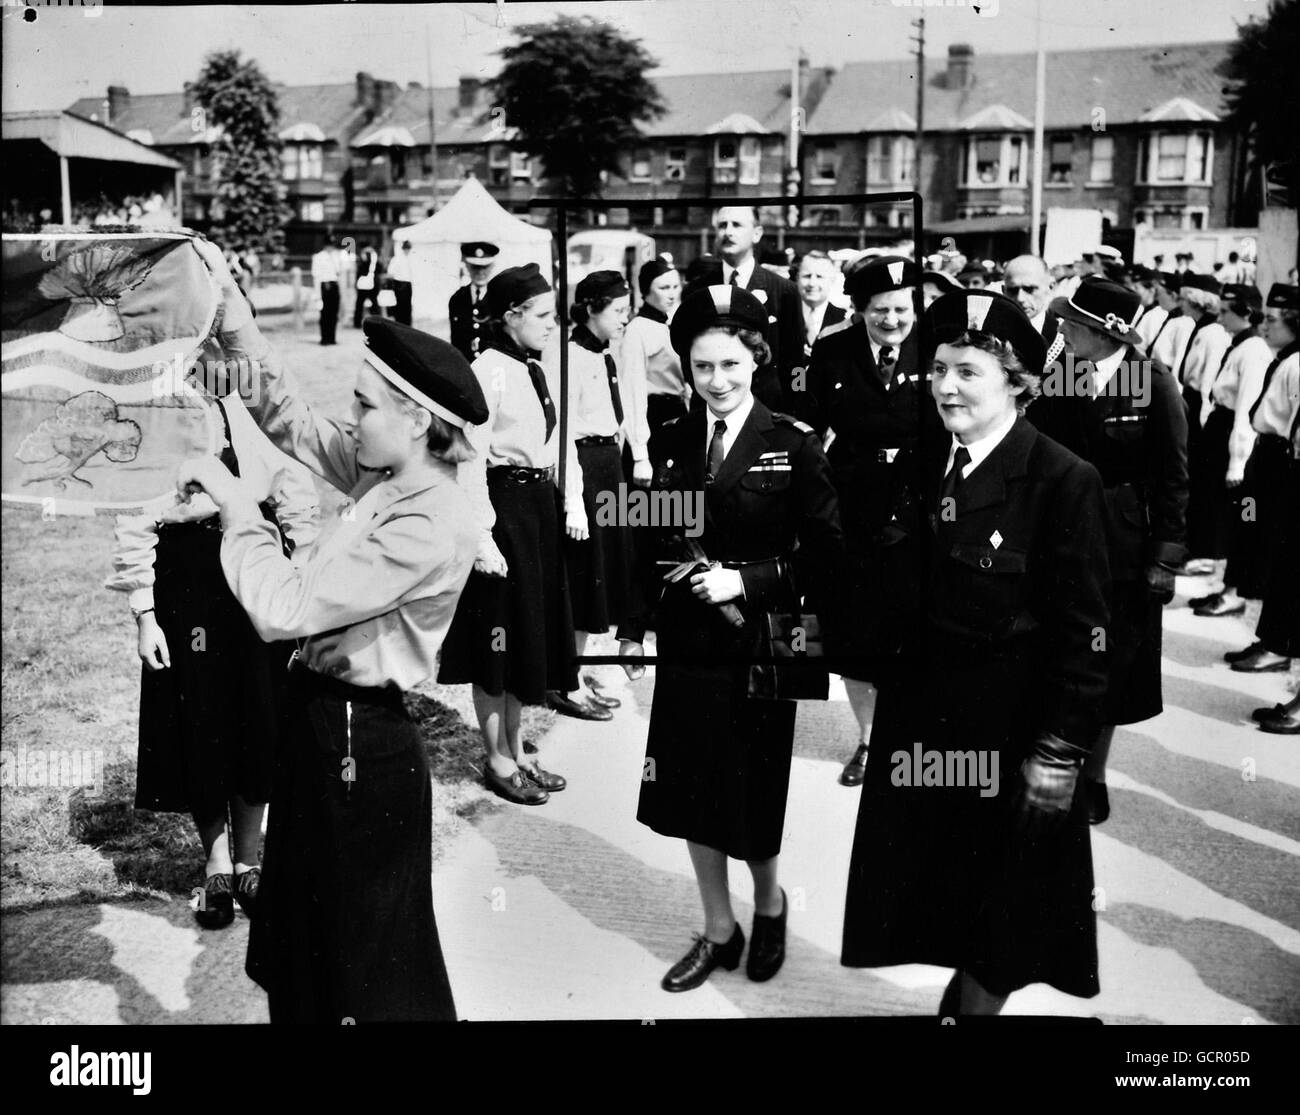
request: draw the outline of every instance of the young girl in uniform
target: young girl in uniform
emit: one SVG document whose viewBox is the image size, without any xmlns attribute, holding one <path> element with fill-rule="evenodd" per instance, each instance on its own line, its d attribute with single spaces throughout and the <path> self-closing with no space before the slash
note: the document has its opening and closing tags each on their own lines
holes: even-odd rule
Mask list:
<svg viewBox="0 0 1300 1115">
<path fill-rule="evenodd" d="M 304 562 L 289 563 L 240 481 L 214 459 L 185 462 L 177 479 L 180 491 L 202 490 L 219 506 L 225 531 L 220 556 L 226 579 L 263 639 L 302 639 L 293 671 L 290 750 L 277 775 L 259 908 L 250 939 L 247 972 L 268 992 L 271 1021 L 347 1022 L 454 1019 L 454 1005 L 439 942 L 431 894 L 431 787 L 423 740 L 404 710 L 404 693 L 429 679 L 477 549 L 471 507 L 457 480 L 457 464 L 471 456 L 464 429 L 488 417 L 482 396 L 464 358 L 446 342 L 375 316 L 363 321 L 367 351 L 355 387 L 351 423 L 327 418 L 305 403 L 291 374 L 279 367 L 231 284 L 227 285 L 221 339 L 228 353 L 248 358 L 259 382 L 253 413 L 267 436 L 348 496 Z"/>
</svg>

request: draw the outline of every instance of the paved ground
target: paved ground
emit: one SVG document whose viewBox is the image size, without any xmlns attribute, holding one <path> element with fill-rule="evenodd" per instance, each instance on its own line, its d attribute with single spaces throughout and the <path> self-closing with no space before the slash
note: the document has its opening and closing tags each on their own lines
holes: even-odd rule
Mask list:
<svg viewBox="0 0 1300 1115">
<path fill-rule="evenodd" d="M 634 821 L 652 676 L 623 690 L 624 706 L 610 725 L 563 721 L 542 744 L 546 765 L 569 776 L 572 787 L 541 808 L 505 807 L 467 830 L 442 856 L 433 880 L 441 933 L 461 1016 L 470 1019 L 737 1017 L 771 1015 L 930 1014 L 948 973 L 922 965 L 864 972 L 837 964 L 846 872 L 859 792 L 835 784 L 841 758 L 852 748 L 853 718 L 844 700 L 801 706 L 781 871 L 791 902 L 788 963 L 772 984 L 751 985 L 742 973 L 718 974 L 702 989 L 682 996 L 663 993 L 657 982 L 699 926 L 698 898 L 683 844 L 657 836 Z M 1154 720 L 1118 734 L 1112 757 L 1112 820 L 1092 832 L 1100 908 L 1101 994 L 1086 1003 L 1037 986 L 1011 997 L 1008 1014 L 1094 1014 L 1108 1022 L 1207 1023 L 1300 1021 L 1300 740 L 1256 732 L 1248 712 L 1285 697 L 1285 676 L 1232 674 L 1219 656 L 1250 641 L 1250 628 L 1238 619 L 1197 619 L 1180 602 L 1166 610 L 1166 712 Z M 241 971 L 248 922 L 214 934 L 195 929 L 185 901 L 68 907 L 7 916 L 3 924 L 2 1022 L 130 1023 L 264 1021 L 265 1000 Z M 752 915 L 747 874 L 741 866 L 733 877 L 738 913 L 746 927 Z M 1202 590 L 1201 582 L 1182 581 L 1183 597 Z"/>
</svg>

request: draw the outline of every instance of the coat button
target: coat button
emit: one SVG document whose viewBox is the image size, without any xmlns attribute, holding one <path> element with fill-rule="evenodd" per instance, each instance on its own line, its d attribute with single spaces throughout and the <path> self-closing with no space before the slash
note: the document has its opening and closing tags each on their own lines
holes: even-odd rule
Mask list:
<svg viewBox="0 0 1300 1115">
<path fill-rule="evenodd" d="M 988 569 L 992 567 L 992 563 L 991 558 L 986 555 L 981 557 L 979 560 L 979 564 L 982 569 Z"/>
</svg>

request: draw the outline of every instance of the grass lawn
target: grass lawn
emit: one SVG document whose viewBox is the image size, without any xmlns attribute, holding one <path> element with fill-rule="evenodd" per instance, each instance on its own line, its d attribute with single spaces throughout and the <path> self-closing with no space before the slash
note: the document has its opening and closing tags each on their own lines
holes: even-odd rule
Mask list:
<svg viewBox="0 0 1300 1115">
<path fill-rule="evenodd" d="M 3 660 L 0 675 L 0 723 L 12 770 L 16 752 L 96 752 L 103 763 L 99 790 L 9 784 L 0 789 L 0 907 L 11 909 L 164 893 L 187 893 L 202 880 L 203 854 L 189 816 L 133 809 L 140 666 L 135 650 L 135 628 L 123 595 L 101 587 L 112 566 L 113 524 L 112 516 L 42 518 L 34 507 L 6 505 L 2 509 Z M 476 812 L 494 807 L 498 800 L 478 784 L 482 753 L 467 686 L 428 686 L 414 704 L 434 772 L 434 857 Z M 296 335 L 286 318 L 265 318 L 268 337 L 299 378 L 304 393 L 328 414 L 350 407 L 352 386 L 363 349 L 359 332 L 340 324 L 338 346 L 321 348 L 313 339 L 314 323 Z M 524 735 L 539 739 L 555 716 L 544 709 L 525 709 Z M 332 512 L 340 495 L 321 485 L 323 509 Z"/>
</svg>

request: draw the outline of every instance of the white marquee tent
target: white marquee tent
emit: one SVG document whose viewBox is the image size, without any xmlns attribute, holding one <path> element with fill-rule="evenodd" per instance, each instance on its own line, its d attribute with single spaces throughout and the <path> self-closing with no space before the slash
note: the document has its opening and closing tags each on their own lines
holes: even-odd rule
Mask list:
<svg viewBox="0 0 1300 1115">
<path fill-rule="evenodd" d="M 413 298 L 413 318 L 432 326 L 432 331 L 445 339 L 448 335 L 447 304 L 451 295 L 463 281 L 460 244 L 481 240 L 498 245 L 500 251 L 494 271 L 535 261 L 549 281 L 552 277 L 552 232 L 515 217 L 498 204 L 477 179 L 470 178 L 438 212 L 415 225 L 395 230 L 393 237 L 395 254 L 400 253 L 403 240 L 411 243 Z"/>
</svg>

